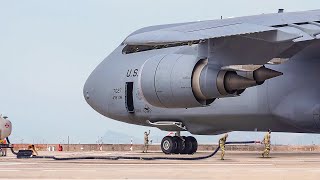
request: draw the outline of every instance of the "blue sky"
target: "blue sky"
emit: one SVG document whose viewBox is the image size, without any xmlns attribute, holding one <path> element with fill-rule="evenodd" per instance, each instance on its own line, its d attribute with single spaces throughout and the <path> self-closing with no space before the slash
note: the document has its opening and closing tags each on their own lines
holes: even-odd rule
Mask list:
<svg viewBox="0 0 320 180">
<path fill-rule="evenodd" d="M 82 95 L 82 87 L 87 77 L 100 62 L 120 44 L 127 35 L 140 28 L 152 25 L 211 19 L 217 19 L 221 17 L 233 17 L 265 13 L 276 12 L 278 8 L 283 8 L 287 11 L 300 11 L 320 8 L 320 1 L 316 0 L 301 1 L 295 0 L 267 0 L 263 1 L 249 0 L 228 1 L 204 0 L 193 1 L 189 0 L 163 0 L 159 1 L 141 0 L 130 1 L 118 0 L 54 0 L 50 1 L 36 0 L 20 1 L 14 0 L 6 1 L 2 0 L 0 5 L 0 112 L 9 116 L 14 126 L 12 139 L 17 142 L 64 142 L 69 135 L 72 143 L 91 143 L 96 141 L 99 136 L 103 136 L 106 132 L 111 130 L 139 137 L 146 128 L 122 123 L 103 117 L 91 109 L 86 103 Z M 166 133 L 152 129 L 154 135 L 161 136 Z M 297 134 L 290 135 L 285 135 L 291 137 L 302 136 Z M 246 136 L 245 132 L 238 136 Z"/>
</svg>

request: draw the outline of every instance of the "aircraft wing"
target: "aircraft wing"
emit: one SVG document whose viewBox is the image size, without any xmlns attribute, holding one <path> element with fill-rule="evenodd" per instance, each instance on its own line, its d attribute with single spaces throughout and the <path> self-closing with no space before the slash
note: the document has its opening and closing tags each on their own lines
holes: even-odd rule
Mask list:
<svg viewBox="0 0 320 180">
<path fill-rule="evenodd" d="M 214 26 L 205 28 L 193 29 L 188 29 L 188 26 L 182 26 L 174 28 L 170 28 L 136 34 L 128 37 L 124 42 L 125 44 L 130 45 L 161 45 L 181 43 L 188 42 L 201 41 L 209 39 L 224 38 L 234 36 L 243 36 L 254 39 L 259 40 L 271 42 L 277 42 L 290 41 L 302 37 L 299 35 L 285 32 L 275 28 L 266 26 L 244 23 L 234 23 L 232 24 L 227 24 L 218 26 Z"/>
<path fill-rule="evenodd" d="M 183 46 L 195 44 L 199 44 L 198 51 L 198 57 L 208 57 L 209 63 L 218 64 L 221 66 L 240 65 L 261 65 L 266 64 L 275 60 L 289 59 L 316 40 L 319 40 L 320 28 L 320 23 L 316 22 L 276 25 L 272 26 L 260 25 L 249 23 L 236 22 L 238 23 L 205 24 L 206 26 L 195 23 L 146 32 L 135 34 L 128 37 L 123 43 L 127 45 L 123 53 L 133 53 L 143 51 L 179 46 Z"/>
</svg>

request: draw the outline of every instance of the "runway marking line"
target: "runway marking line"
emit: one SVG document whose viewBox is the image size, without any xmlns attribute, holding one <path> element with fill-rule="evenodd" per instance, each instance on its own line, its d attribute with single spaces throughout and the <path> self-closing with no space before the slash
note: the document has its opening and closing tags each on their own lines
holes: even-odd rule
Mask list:
<svg viewBox="0 0 320 180">
<path fill-rule="evenodd" d="M 36 163 L 22 162 L 0 162 L 0 166 L 4 165 L 2 166 L 15 165 L 33 165 L 38 164 L 40 163 Z"/>
<path fill-rule="evenodd" d="M 96 165 L 104 165 L 109 166 L 107 165 L 114 166 L 124 166 L 122 165 L 131 166 L 151 166 L 149 165 L 156 166 L 272 166 L 275 164 L 267 163 L 263 163 L 259 164 L 251 163 L 246 164 L 244 163 L 239 164 L 233 163 L 225 163 L 205 164 L 207 163 L 199 164 L 194 163 L 186 164 L 177 164 L 179 163 L 171 164 L 162 163 L 158 164 L 148 164 L 138 163 L 122 164 L 116 163 L 110 164 L 106 164 L 101 163 L 97 164 L 93 164 Z M 90 166 L 92 164 L 81 164 L 84 165 L 88 165 Z"/>
<path fill-rule="evenodd" d="M 97 170 L 93 170 L 81 169 L 49 169 L 47 170 L 42 170 L 40 171 L 47 172 L 71 172 L 75 171 L 88 172 L 97 172 Z"/>
<path fill-rule="evenodd" d="M 247 164 L 243 163 L 239 164 L 231 163 L 218 163 L 212 164 L 208 163 L 198 164 L 194 163 L 186 164 L 181 164 L 177 163 L 173 164 L 159 163 L 161 164 L 143 163 L 132 163 L 128 164 L 124 163 L 120 164 L 122 163 L 95 163 L 94 165 L 114 166 L 124 166 L 122 165 L 129 166 L 151 166 L 149 165 L 156 166 L 272 166 L 276 164 L 266 163 L 257 164 L 255 163 L 249 163 Z M 81 166 L 90 166 L 93 164 L 81 164 Z"/>
<path fill-rule="evenodd" d="M 14 169 L 0 169 L 0 172 L 17 172 L 22 170 Z"/>
</svg>

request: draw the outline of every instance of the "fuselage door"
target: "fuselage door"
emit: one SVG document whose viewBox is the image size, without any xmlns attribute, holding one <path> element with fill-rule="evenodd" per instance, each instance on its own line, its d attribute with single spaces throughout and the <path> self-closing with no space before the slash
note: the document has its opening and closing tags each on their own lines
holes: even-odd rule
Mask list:
<svg viewBox="0 0 320 180">
<path fill-rule="evenodd" d="M 129 113 L 134 113 L 134 109 L 133 94 L 134 83 L 132 82 L 126 82 L 125 100 L 126 108 Z"/>
</svg>

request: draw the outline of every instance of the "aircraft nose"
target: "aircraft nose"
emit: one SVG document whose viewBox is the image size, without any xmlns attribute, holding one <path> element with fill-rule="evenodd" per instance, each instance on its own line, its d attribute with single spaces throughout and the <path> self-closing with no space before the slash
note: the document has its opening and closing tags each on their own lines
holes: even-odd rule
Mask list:
<svg viewBox="0 0 320 180">
<path fill-rule="evenodd" d="M 88 80 L 85 82 L 85 84 L 83 90 L 83 95 L 86 101 L 89 103 L 88 100 L 90 100 L 90 95 L 89 90 L 90 88 Z"/>
<path fill-rule="evenodd" d="M 91 106 L 93 106 L 94 100 L 94 93 L 95 89 L 93 81 L 94 81 L 92 77 L 90 76 L 92 76 L 91 74 L 87 80 L 86 80 L 83 90 L 83 95 L 87 103 Z"/>
<path fill-rule="evenodd" d="M 83 88 L 83 95 L 86 101 L 93 109 L 102 114 L 106 114 L 107 112 L 107 103 L 105 97 L 105 85 L 103 82 L 99 82 L 101 81 L 101 78 L 99 78 L 101 75 L 102 74 L 98 72 L 100 71 L 95 70 L 89 77 L 86 81 Z"/>
</svg>

